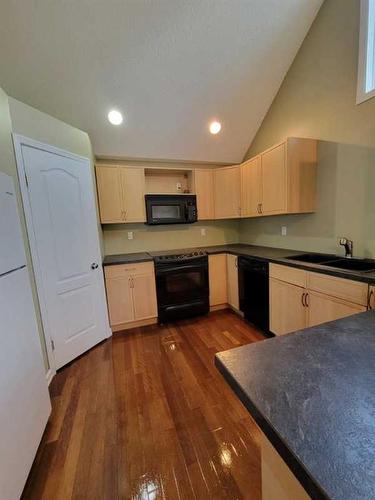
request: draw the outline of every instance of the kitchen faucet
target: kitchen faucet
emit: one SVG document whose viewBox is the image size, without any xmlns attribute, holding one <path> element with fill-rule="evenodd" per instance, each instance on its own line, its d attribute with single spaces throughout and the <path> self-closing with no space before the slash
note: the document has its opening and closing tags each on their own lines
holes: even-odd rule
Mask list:
<svg viewBox="0 0 375 500">
<path fill-rule="evenodd" d="M 345 248 L 345 257 L 348 258 L 352 258 L 353 256 L 353 241 L 347 238 L 340 238 L 339 240 L 339 244 Z"/>
</svg>

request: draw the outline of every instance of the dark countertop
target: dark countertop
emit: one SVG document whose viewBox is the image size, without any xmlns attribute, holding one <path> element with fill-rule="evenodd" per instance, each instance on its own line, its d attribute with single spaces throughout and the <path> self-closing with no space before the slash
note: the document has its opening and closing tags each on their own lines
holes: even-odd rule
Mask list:
<svg viewBox="0 0 375 500">
<path fill-rule="evenodd" d="M 111 265 L 128 264 L 132 263 L 152 261 L 152 257 L 148 253 L 144 252 L 137 253 L 120 254 L 112 255 L 108 255 L 104 257 L 103 264 L 104 266 Z"/>
<path fill-rule="evenodd" d="M 230 244 L 224 245 L 177 249 L 171 250 L 123 254 L 106 256 L 103 261 L 103 265 L 126 264 L 139 262 L 152 261 L 154 256 L 166 255 L 177 253 L 186 253 L 197 249 L 206 251 L 209 255 L 221 253 L 229 253 L 234 255 L 254 257 L 267 260 L 267 261 L 281 264 L 316 272 L 372 284 L 375 284 L 375 272 L 360 272 L 343 270 L 335 268 L 331 268 L 317 264 L 304 263 L 287 259 L 286 257 L 308 252 L 308 250 L 299 250 L 283 249 L 243 244 Z"/>
<path fill-rule="evenodd" d="M 352 499 L 375 499 L 375 310 L 364 313 L 294 333 L 233 349 L 216 355 L 215 364 L 229 384 L 312 498 Z"/>
</svg>

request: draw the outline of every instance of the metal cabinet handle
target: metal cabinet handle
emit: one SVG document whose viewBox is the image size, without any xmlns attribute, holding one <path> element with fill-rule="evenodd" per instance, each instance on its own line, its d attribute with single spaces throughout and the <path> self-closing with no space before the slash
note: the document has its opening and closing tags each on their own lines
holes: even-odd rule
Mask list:
<svg viewBox="0 0 375 500">
<path fill-rule="evenodd" d="M 306 307 L 309 307 L 309 293 L 306 293 L 305 296 L 305 301 Z"/>
<path fill-rule="evenodd" d="M 302 302 L 303 307 L 306 307 L 305 302 L 305 296 L 306 294 L 304 293 L 306 292 L 302 293 L 301 300 L 301 304 Z"/>
<path fill-rule="evenodd" d="M 235 260 L 235 267 L 238 268 L 238 257 L 236 257 Z"/>
<path fill-rule="evenodd" d="M 368 296 L 368 302 L 367 306 L 368 310 L 372 310 L 373 309 L 371 304 L 372 298 L 374 294 L 374 291 L 372 290 L 370 290 Z"/>
<path fill-rule="evenodd" d="M 263 213 L 263 209 L 262 205 L 264 204 L 260 203 L 260 213 L 262 214 Z"/>
</svg>

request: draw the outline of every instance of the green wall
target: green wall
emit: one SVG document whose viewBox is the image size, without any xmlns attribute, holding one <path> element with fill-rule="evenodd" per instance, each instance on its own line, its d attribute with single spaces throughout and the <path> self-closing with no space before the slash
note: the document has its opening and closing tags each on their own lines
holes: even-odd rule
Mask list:
<svg viewBox="0 0 375 500">
<path fill-rule="evenodd" d="M 308 215 L 280 216 L 240 221 L 240 241 L 294 249 L 339 252 L 337 238 L 344 235 L 354 240 L 356 255 L 375 257 L 375 230 L 373 193 L 375 189 L 375 165 L 374 154 L 371 148 L 375 148 L 375 98 L 356 106 L 359 17 L 359 0 L 326 0 L 301 47 L 246 156 L 248 158 L 289 136 L 320 138 L 319 149 L 318 186 L 318 205 L 316 214 Z M 286 237 L 281 236 L 281 225 L 286 225 L 288 233 Z"/>
</svg>

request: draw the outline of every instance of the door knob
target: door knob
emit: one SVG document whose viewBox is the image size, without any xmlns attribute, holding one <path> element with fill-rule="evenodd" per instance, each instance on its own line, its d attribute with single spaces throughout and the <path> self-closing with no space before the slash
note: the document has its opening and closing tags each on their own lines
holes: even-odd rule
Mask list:
<svg viewBox="0 0 375 500">
<path fill-rule="evenodd" d="M 97 263 L 92 263 L 91 265 L 91 269 L 94 270 L 98 268 L 99 267 Z"/>
</svg>

